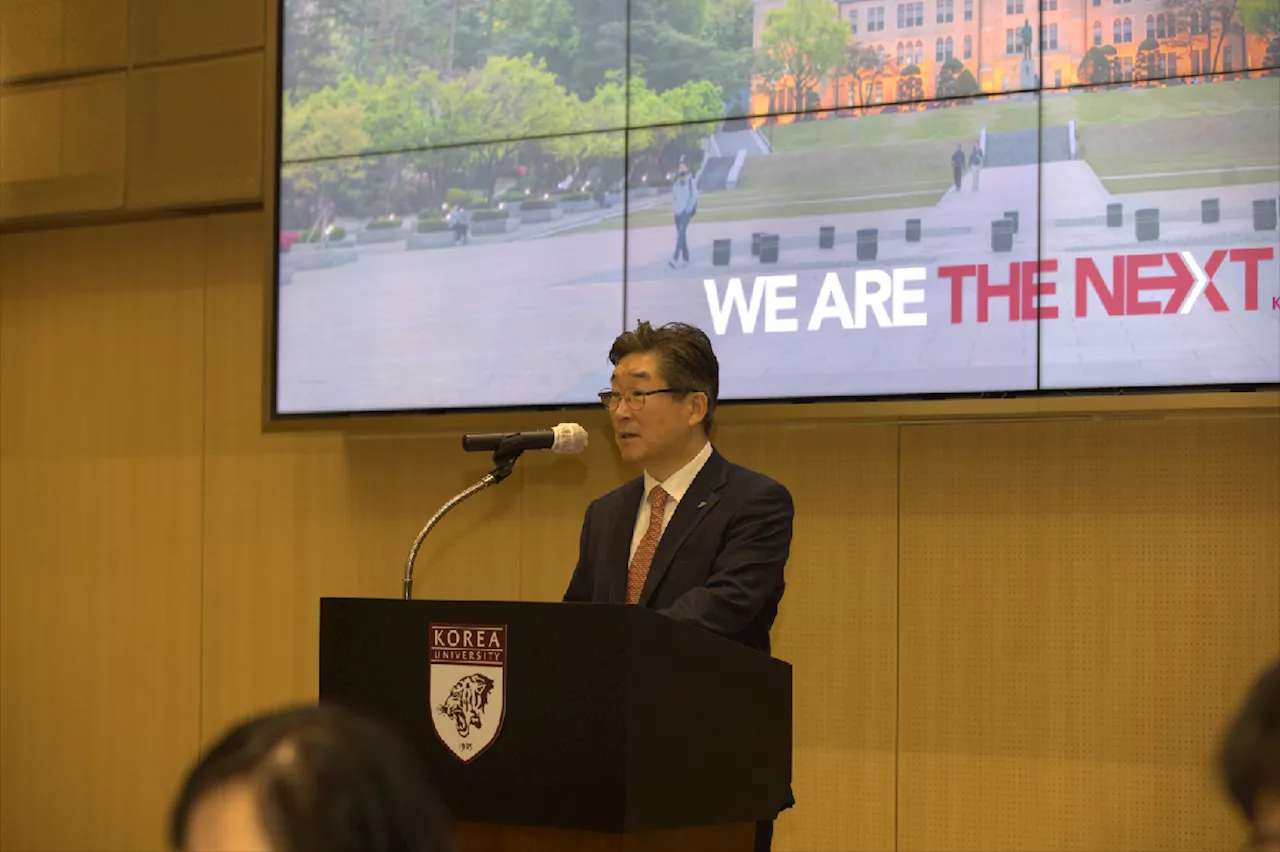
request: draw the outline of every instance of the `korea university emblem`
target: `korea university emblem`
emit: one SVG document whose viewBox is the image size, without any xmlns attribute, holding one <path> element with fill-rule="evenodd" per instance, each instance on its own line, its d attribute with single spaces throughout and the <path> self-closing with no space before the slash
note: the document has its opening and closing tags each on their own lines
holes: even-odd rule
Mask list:
<svg viewBox="0 0 1280 852">
<path fill-rule="evenodd" d="M 499 734 L 505 714 L 505 656 L 507 637 L 505 626 L 431 624 L 429 687 L 433 726 L 442 743 L 463 763 L 470 763 L 486 750 Z"/>
</svg>

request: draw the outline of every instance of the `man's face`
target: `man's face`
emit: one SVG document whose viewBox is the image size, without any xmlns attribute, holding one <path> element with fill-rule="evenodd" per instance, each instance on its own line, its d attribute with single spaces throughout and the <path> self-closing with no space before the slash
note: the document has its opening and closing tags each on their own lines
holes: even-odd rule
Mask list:
<svg viewBox="0 0 1280 852">
<path fill-rule="evenodd" d="M 702 431 L 698 393 L 684 395 L 663 393 L 646 396 L 639 410 L 630 407 L 624 398 L 610 414 L 617 444 L 625 461 L 645 466 L 650 462 L 678 454 L 687 445 L 694 430 Z M 663 389 L 669 387 L 661 373 L 657 357 L 653 353 L 641 352 L 625 356 L 615 368 L 611 382 L 611 390 L 622 394 L 633 389 L 643 391 Z"/>
</svg>

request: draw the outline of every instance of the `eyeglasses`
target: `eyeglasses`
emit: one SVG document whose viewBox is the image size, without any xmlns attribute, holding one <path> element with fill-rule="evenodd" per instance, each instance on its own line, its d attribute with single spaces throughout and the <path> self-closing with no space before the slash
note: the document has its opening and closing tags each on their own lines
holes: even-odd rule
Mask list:
<svg viewBox="0 0 1280 852">
<path fill-rule="evenodd" d="M 618 392 L 610 390 L 603 390 L 598 393 L 601 402 L 608 410 L 613 411 L 617 409 L 621 401 L 625 400 L 628 407 L 633 410 L 638 410 L 642 409 L 648 396 L 666 393 L 689 393 L 689 390 L 676 388 L 668 388 L 648 390 L 641 390 L 632 388 L 622 392 Z"/>
</svg>

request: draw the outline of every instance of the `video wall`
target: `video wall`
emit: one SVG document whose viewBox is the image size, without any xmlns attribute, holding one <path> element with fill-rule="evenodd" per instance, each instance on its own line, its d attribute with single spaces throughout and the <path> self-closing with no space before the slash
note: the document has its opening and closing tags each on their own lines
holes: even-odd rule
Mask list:
<svg viewBox="0 0 1280 852">
<path fill-rule="evenodd" d="M 1194 0 L 510 0 L 283 0 L 274 401 L 277 416 L 590 404 L 609 379 L 608 349 L 614 337 L 640 320 L 690 322 L 708 331 L 720 359 L 722 400 L 769 400 L 1280 383 L 1280 2 L 1241 0 L 1227 7 Z"/>
</svg>

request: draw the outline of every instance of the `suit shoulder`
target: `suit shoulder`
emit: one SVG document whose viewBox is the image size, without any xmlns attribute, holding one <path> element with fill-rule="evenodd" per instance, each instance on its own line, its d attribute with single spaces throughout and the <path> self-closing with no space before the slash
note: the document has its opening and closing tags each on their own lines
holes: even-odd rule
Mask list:
<svg viewBox="0 0 1280 852">
<path fill-rule="evenodd" d="M 741 490 L 767 494 L 791 501 L 792 497 L 788 488 L 777 480 L 763 473 L 729 462 L 729 476 L 731 480 L 736 480 L 735 487 Z"/>
<path fill-rule="evenodd" d="M 607 512 L 616 510 L 624 505 L 637 489 L 643 491 L 643 477 L 636 477 L 609 492 L 594 499 L 588 506 L 588 512 L 597 511 L 603 511 Z"/>
</svg>

